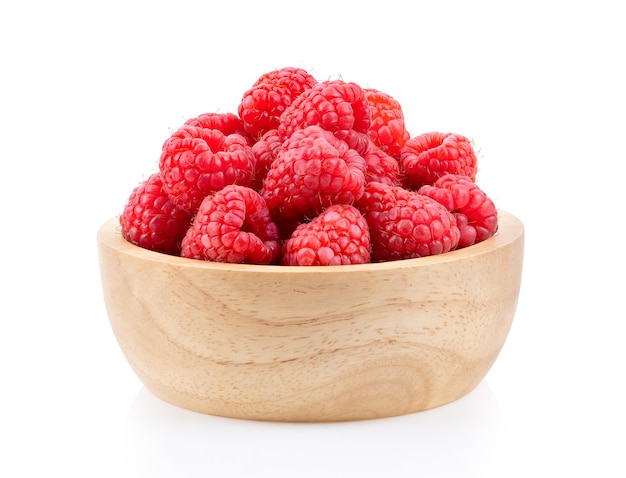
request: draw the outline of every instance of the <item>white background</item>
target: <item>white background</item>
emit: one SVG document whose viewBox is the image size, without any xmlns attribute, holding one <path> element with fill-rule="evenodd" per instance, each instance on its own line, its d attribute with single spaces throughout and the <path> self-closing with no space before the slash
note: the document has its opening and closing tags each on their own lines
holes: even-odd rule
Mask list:
<svg viewBox="0 0 626 478">
<path fill-rule="evenodd" d="M 251 2 L 131 1 L 89 2 L 3 2 L 0 11 L 0 197 L 1 201 L 0 400 L 0 476 L 150 476 L 422 476 L 427 477 L 626 476 L 624 390 L 624 180 L 626 155 L 624 17 L 618 1 L 434 2 L 382 1 Z M 242 94 L 263 72 L 285 66 L 302 66 L 319 79 L 341 78 L 388 92 L 401 102 L 412 135 L 434 130 L 454 132 L 470 137 L 480 150 L 478 182 L 500 207 L 518 216 L 526 226 L 524 277 L 517 313 L 507 343 L 484 382 L 467 397 L 439 409 L 398 418 L 343 424 L 299 425 L 249 422 L 199 415 L 164 404 L 145 390 L 127 365 L 109 327 L 100 288 L 96 241 L 97 227 L 119 213 L 131 190 L 156 169 L 161 144 L 185 119 L 208 111 L 235 111 Z"/>
</svg>

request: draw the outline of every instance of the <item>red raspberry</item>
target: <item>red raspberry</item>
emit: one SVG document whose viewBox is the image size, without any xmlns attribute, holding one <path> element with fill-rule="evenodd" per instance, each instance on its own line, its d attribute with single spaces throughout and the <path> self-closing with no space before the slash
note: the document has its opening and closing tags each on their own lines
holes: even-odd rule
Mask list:
<svg viewBox="0 0 626 478">
<path fill-rule="evenodd" d="M 448 174 L 441 177 L 432 185 L 426 185 L 420 188 L 418 192 L 436 200 L 446 207 L 455 217 L 460 231 L 459 248 L 469 246 L 483 241 L 494 235 L 497 229 L 498 221 L 497 209 L 494 203 L 480 187 L 470 178 L 466 176 Z"/>
<path fill-rule="evenodd" d="M 406 128 L 403 111 L 399 102 L 390 95 L 376 89 L 366 87 L 365 92 L 370 109 L 371 124 L 368 132 L 371 140 L 385 152 L 397 159 L 401 157 L 401 150 L 405 143 L 410 139 L 410 135 Z"/>
<path fill-rule="evenodd" d="M 400 163 L 405 172 L 409 187 L 416 190 L 423 185 L 434 183 L 437 179 L 445 174 L 456 174 L 465 175 L 475 180 L 477 168 L 477 159 L 470 140 L 461 135 L 449 133 L 431 132 L 414 137 L 408 140 L 402 149 Z"/>
<path fill-rule="evenodd" d="M 185 125 L 210 129 L 216 129 L 227 135 L 235 133 L 239 134 L 245 137 L 250 145 L 254 143 L 253 139 L 248 134 L 243 127 L 243 123 L 239 117 L 233 113 L 228 112 L 224 113 L 211 112 L 209 113 L 204 113 L 196 117 L 188 119 L 184 124 Z"/>
<path fill-rule="evenodd" d="M 338 204 L 329 207 L 311 221 L 298 226 L 290 238 L 283 245 L 282 252 L 281 265 L 290 265 L 295 266 L 361 264 L 370 262 L 370 237 L 367 222 L 355 206 Z"/>
<path fill-rule="evenodd" d="M 159 165 L 164 188 L 176 204 L 192 214 L 198 208 L 205 196 L 217 191 L 230 184 L 249 185 L 255 169 L 255 158 L 245 138 L 238 134 L 227 135 L 216 129 L 201 128 L 185 125 L 178 130 L 164 143 Z"/>
<path fill-rule="evenodd" d="M 254 177 L 250 186 L 256 190 L 260 190 L 271 164 L 277 156 L 282 147 L 283 142 L 282 138 L 278 133 L 277 129 L 273 129 L 266 132 L 252 147 L 252 151 L 255 157 L 256 165 Z"/>
<path fill-rule="evenodd" d="M 350 147 L 360 153 L 365 153 L 369 144 L 370 110 L 364 90 L 358 85 L 354 83 L 348 83 L 341 80 L 332 80 L 319 83 L 310 89 L 302 93 L 285 111 L 281 116 L 278 131 L 285 140 L 295 131 L 311 125 L 316 125 L 332 133 L 339 139 L 346 141 Z"/>
<path fill-rule="evenodd" d="M 389 185 L 395 185 L 399 186 L 401 182 L 401 170 L 398 161 L 393 157 L 386 153 L 380 148 L 372 143 L 370 143 L 370 148 L 363 154 L 367 167 L 366 182 L 380 182 Z"/>
<path fill-rule="evenodd" d="M 182 257 L 207 260 L 216 262 L 270 264 L 277 261 L 280 253 L 280 240 L 277 225 L 272 222 L 268 208 L 259 193 L 247 187 L 236 185 L 229 185 L 214 194 L 206 197 L 203 201 L 191 226 L 182 241 Z"/>
<path fill-rule="evenodd" d="M 164 190 L 159 172 L 155 173 L 132 191 L 120 217 L 121 232 L 124 239 L 140 247 L 158 252 L 174 255 L 180 255 L 182 239 L 191 223 L 191 216 L 186 212 L 175 205 Z"/>
<path fill-rule="evenodd" d="M 295 132 L 283 145 L 267 174 L 261 192 L 274 216 L 287 220 L 315 217 L 325 208 L 333 204 L 352 204 L 362 195 L 365 182 L 366 165 L 363 158 L 343 141 L 338 139 L 331 133 L 317 126 L 309 126 Z"/>
<path fill-rule="evenodd" d="M 269 130 L 277 128 L 279 123 L 279 118 L 285 110 L 301 93 L 317 84 L 317 80 L 304 69 L 292 67 L 287 67 L 262 74 L 250 89 L 245 92 L 238 107 L 238 113 L 243 123 L 244 128 L 253 138 L 258 139 Z"/>
<path fill-rule="evenodd" d="M 460 234 L 453 215 L 442 205 L 433 199 L 398 186 L 390 186 L 375 182 L 371 182 L 366 185 L 364 194 L 357 204 L 367 221 L 370 229 L 372 248 L 372 261 L 387 261 L 441 254 L 457 248 Z"/>
</svg>

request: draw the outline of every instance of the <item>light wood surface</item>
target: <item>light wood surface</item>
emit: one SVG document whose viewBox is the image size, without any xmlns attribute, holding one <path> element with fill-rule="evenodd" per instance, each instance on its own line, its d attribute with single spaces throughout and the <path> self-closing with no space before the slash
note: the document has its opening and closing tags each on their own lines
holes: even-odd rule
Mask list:
<svg viewBox="0 0 626 478">
<path fill-rule="evenodd" d="M 498 234 L 483 243 L 439 256 L 378 264 L 326 267 L 229 265 L 173 257 L 138 248 L 121 238 L 117 217 L 108 221 L 97 231 L 103 293 L 112 329 L 128 362 L 145 386 L 161 399 L 187 409 L 215 415 L 249 419 L 283 421 L 342 421 L 396 416 L 440 406 L 464 396 L 481 382 L 497 357 L 507 337 L 516 309 L 522 271 L 524 232 L 522 223 L 510 213 L 500 211 Z"/>
</svg>

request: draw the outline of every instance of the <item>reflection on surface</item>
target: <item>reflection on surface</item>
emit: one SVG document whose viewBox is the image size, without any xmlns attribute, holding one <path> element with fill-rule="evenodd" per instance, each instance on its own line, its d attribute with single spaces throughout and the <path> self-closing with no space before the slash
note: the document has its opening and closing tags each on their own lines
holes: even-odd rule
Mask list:
<svg viewBox="0 0 626 478">
<path fill-rule="evenodd" d="M 497 401 L 485 380 L 474 391 L 456 402 L 435 409 L 400 417 L 354 422 L 315 424 L 301 424 L 258 422 L 209 416 L 181 409 L 160 400 L 145 388 L 140 390 L 129 412 L 123 446 L 127 476 L 137 477 L 193 476 L 294 476 L 417 476 L 440 477 L 497 476 L 498 450 L 507 433 Z"/>
</svg>

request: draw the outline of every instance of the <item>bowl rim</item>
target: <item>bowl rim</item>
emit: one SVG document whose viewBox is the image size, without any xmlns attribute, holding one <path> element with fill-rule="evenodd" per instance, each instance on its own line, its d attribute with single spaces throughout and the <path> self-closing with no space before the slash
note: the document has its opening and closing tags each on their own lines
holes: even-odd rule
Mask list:
<svg viewBox="0 0 626 478">
<path fill-rule="evenodd" d="M 187 258 L 166 254 L 143 248 L 131 243 L 122 237 L 119 216 L 112 217 L 100 226 L 97 235 L 98 244 L 116 251 L 121 254 L 152 262 L 168 264 L 173 266 L 197 269 L 228 271 L 241 271 L 274 274 L 294 273 L 298 274 L 307 273 L 324 274 L 342 272 L 358 272 L 423 267 L 436 263 L 443 263 L 483 255 L 506 246 L 522 237 L 524 233 L 524 227 L 521 221 L 514 215 L 498 208 L 498 229 L 494 235 L 486 240 L 474 245 L 437 255 L 415 258 L 391 261 L 362 264 L 322 266 L 303 266 L 265 265 L 213 262 Z"/>
</svg>

